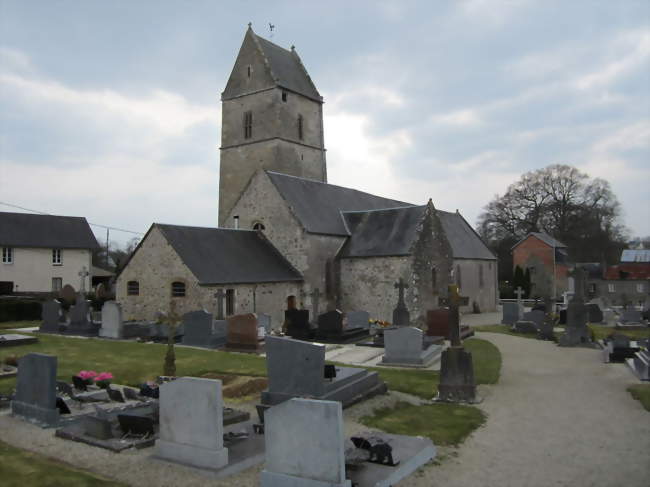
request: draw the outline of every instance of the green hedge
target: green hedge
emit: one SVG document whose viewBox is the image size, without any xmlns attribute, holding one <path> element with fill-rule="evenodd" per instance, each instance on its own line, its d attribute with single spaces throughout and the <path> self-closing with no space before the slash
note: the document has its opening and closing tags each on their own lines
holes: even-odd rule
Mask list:
<svg viewBox="0 0 650 487">
<path fill-rule="evenodd" d="M 32 300 L 10 299 L 12 300 L 0 300 L 0 322 L 31 320 L 37 320 L 41 319 L 42 311 L 42 306 L 40 302 Z"/>
</svg>

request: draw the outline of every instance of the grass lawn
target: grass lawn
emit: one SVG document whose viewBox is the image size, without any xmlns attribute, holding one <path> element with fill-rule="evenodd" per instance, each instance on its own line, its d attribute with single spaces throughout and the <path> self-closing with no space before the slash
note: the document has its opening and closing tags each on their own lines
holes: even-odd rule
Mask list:
<svg viewBox="0 0 650 487">
<path fill-rule="evenodd" d="M 71 376 L 82 370 L 109 371 L 115 378 L 113 382 L 135 386 L 147 380 L 151 380 L 162 374 L 163 362 L 167 344 L 147 344 L 99 339 L 88 339 L 65 337 L 54 335 L 38 334 L 39 342 L 35 344 L 0 349 L 0 360 L 9 355 L 23 355 L 29 352 L 37 352 L 55 355 L 59 358 L 57 378 L 71 382 Z M 238 354 L 180 347 L 175 347 L 177 375 L 200 376 L 209 372 L 253 376 L 266 376 L 265 358 L 249 354 Z M 0 380 L 0 392 L 9 393 L 15 386 L 16 377 Z"/>
<path fill-rule="evenodd" d="M 640 384 L 628 387 L 627 389 L 631 394 L 633 398 L 640 401 L 644 408 L 648 411 L 650 411 L 650 384 Z"/>
<path fill-rule="evenodd" d="M 477 407 L 442 403 L 438 404 L 416 406 L 401 402 L 393 408 L 385 408 L 374 411 L 374 415 L 362 417 L 360 421 L 367 426 L 377 428 L 390 433 L 417 436 L 425 436 L 429 438 L 437 445 L 459 445 L 473 431 L 485 423 L 487 417 Z"/>
<path fill-rule="evenodd" d="M 4 330 L 20 328 L 25 328 L 29 327 L 40 326 L 41 321 L 10 321 L 8 322 L 0 322 L 0 330 Z"/>
<path fill-rule="evenodd" d="M 590 329 L 593 333 L 595 340 L 603 339 L 610 335 L 614 333 L 618 333 L 623 334 L 627 336 L 631 339 L 650 338 L 650 328 L 641 329 L 637 330 L 620 330 L 610 327 L 599 325 L 593 325 L 588 325 Z"/>
<path fill-rule="evenodd" d="M 43 456 L 15 448 L 0 441 L 0 484 L 4 487 L 53 487 L 57 486 L 76 487 L 122 487 L 124 484 L 106 480 L 89 473 L 76 469 L 69 465 L 49 459 Z"/>
</svg>

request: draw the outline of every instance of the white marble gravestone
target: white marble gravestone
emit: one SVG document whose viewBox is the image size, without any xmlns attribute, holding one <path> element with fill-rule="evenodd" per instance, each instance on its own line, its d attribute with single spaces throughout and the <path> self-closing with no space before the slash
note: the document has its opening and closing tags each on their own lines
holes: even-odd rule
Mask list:
<svg viewBox="0 0 650 487">
<path fill-rule="evenodd" d="M 201 468 L 218 469 L 228 465 L 228 449 L 223 447 L 223 417 L 222 384 L 219 380 L 185 377 L 163 384 L 160 388 L 160 433 L 155 445 L 155 455 L 160 458 Z"/>
<path fill-rule="evenodd" d="M 101 327 L 99 331 L 99 336 L 109 338 L 119 339 L 123 338 L 123 330 L 124 322 L 123 324 L 121 305 L 114 301 L 108 301 L 103 304 L 101 315 Z"/>
<path fill-rule="evenodd" d="M 351 481 L 345 479 L 344 434 L 342 408 L 340 402 L 313 400 L 295 398 L 270 408 L 265 414 L 266 463 L 261 475 L 261 487 L 351 487 Z"/>
</svg>

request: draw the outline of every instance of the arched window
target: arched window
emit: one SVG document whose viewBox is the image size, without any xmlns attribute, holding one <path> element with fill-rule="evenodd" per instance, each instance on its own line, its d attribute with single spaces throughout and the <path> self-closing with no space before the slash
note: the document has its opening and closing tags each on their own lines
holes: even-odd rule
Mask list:
<svg viewBox="0 0 650 487">
<path fill-rule="evenodd" d="M 296 297 L 293 295 L 291 295 L 287 297 L 287 309 L 289 310 L 296 309 Z"/>
<path fill-rule="evenodd" d="M 479 263 L 478 271 L 479 283 L 479 287 L 482 288 L 484 287 L 484 275 L 483 264 L 481 263 Z"/>
<path fill-rule="evenodd" d="M 437 270 L 434 266 L 431 271 L 432 287 L 433 293 L 436 294 L 437 292 Z"/>
<path fill-rule="evenodd" d="M 298 115 L 298 121 L 297 119 L 298 125 L 298 138 L 301 140 L 303 140 L 303 126 L 304 124 L 302 115 Z"/>
<path fill-rule="evenodd" d="M 265 226 L 264 224 L 260 222 L 256 222 L 255 224 L 254 222 L 253 228 L 254 230 L 261 231 L 265 230 Z"/>
<path fill-rule="evenodd" d="M 253 118 L 252 111 L 247 111 L 245 112 L 244 113 L 243 123 L 244 133 L 244 138 L 249 140 L 252 136 L 252 128 Z"/>
<path fill-rule="evenodd" d="M 132 280 L 127 282 L 127 295 L 132 296 L 138 296 L 139 294 L 139 282 L 137 281 Z"/>
<path fill-rule="evenodd" d="M 184 282 L 183 282 L 175 281 L 177 282 L 172 282 L 171 287 L 171 293 L 172 297 L 185 297 L 186 293 L 186 287 Z"/>
</svg>

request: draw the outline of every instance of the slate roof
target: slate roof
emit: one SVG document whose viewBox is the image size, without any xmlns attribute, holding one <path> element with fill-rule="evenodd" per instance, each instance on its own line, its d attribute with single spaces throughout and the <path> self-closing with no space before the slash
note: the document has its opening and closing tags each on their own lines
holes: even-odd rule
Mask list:
<svg viewBox="0 0 650 487">
<path fill-rule="evenodd" d="M 627 249 L 622 251 L 620 262 L 623 263 L 630 263 L 634 262 L 641 263 L 650 263 L 650 250 L 646 249 Z"/>
<path fill-rule="evenodd" d="M 559 248 L 566 248 L 567 246 L 561 242 L 552 237 L 546 233 L 542 232 L 531 232 L 513 246 L 512 250 L 524 241 L 530 236 L 534 236 L 541 240 L 548 245 L 552 247 Z"/>
<path fill-rule="evenodd" d="M 253 33 L 262 52 L 268 62 L 273 76 L 277 85 L 308 97 L 317 101 L 322 101 L 322 98 L 308 74 L 295 50 L 287 50 Z"/>
<path fill-rule="evenodd" d="M 95 249 L 99 247 L 96 239 L 85 217 L 60 216 L 20 213 L 0 212 L 0 246 L 47 248 L 74 249 Z"/>
<path fill-rule="evenodd" d="M 353 211 L 379 209 L 412 206 L 411 204 L 381 197 L 360 191 L 298 177 L 267 171 L 268 176 L 281 195 L 290 206 L 294 214 L 308 233 L 348 236 L 348 232 L 340 215 L 340 211 Z"/>
<path fill-rule="evenodd" d="M 157 227 L 200 283 L 205 285 L 297 281 L 302 281 L 302 276 L 275 248 L 263 235 L 256 231 L 183 226 L 163 224 L 154 224 L 152 228 Z"/>
<path fill-rule="evenodd" d="M 349 257 L 369 257 L 410 255 L 410 248 L 416 236 L 416 230 L 426 206 L 412 206 L 408 207 L 381 210 L 354 212 L 343 212 L 342 216 L 350 232 L 350 237 L 339 255 L 344 258 Z M 452 249 L 453 257 L 457 259 L 480 259 L 495 260 L 496 258 L 460 214 L 437 210 L 444 230 Z"/>
</svg>

